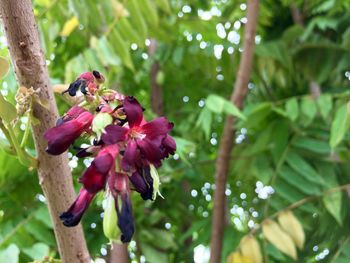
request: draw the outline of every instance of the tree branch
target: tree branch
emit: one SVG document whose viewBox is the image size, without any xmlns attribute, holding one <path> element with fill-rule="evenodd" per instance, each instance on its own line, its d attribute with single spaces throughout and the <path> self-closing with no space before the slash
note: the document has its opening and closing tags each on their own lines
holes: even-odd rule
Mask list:
<svg viewBox="0 0 350 263">
<path fill-rule="evenodd" d="M 157 80 L 157 76 L 160 71 L 160 67 L 159 62 L 155 60 L 154 56 L 156 52 L 157 48 L 157 41 L 153 39 L 151 39 L 148 51 L 149 55 L 153 60 L 153 62 L 151 66 L 150 76 L 151 94 L 151 107 L 153 112 L 155 113 L 159 116 L 163 116 L 164 114 L 164 109 L 163 96 L 162 87 L 158 84 Z"/>
<path fill-rule="evenodd" d="M 228 116 L 225 121 L 224 130 L 221 139 L 218 156 L 216 162 L 215 182 L 216 188 L 214 195 L 214 202 L 212 228 L 211 243 L 211 248 L 210 263 L 221 263 L 221 257 L 225 212 L 225 191 L 230 161 L 230 157 L 233 146 L 234 136 L 234 126 L 235 118 L 232 116 Z M 259 6 L 259 0 L 248 0 L 247 17 L 248 21 L 245 27 L 243 50 L 235 85 L 231 97 L 231 102 L 242 109 L 244 97 L 245 98 L 252 65 L 252 60 L 254 52 L 255 36 Z"/>
<path fill-rule="evenodd" d="M 48 155 L 45 151 L 47 143 L 43 137 L 44 132 L 55 125 L 58 115 L 57 109 L 50 83 L 44 55 L 41 47 L 38 33 L 30 0 L 13 1 L 11 0 L 0 0 L 0 11 L 9 47 L 11 58 L 19 85 L 24 86 L 28 88 L 32 87 L 39 92 L 39 96 L 49 104 L 47 109 L 37 103 L 33 103 L 33 115 L 40 120 L 40 124 L 32 127 L 38 159 L 38 170 L 39 182 L 46 197 L 50 213 L 52 219 L 59 252 L 61 256 L 62 262 L 69 263 L 81 262 L 85 263 L 90 262 L 90 258 L 87 249 L 81 225 L 74 228 L 65 228 L 59 219 L 59 214 L 67 209 L 73 201 L 75 197 L 67 155 L 65 154 L 56 157 Z"/>
<path fill-rule="evenodd" d="M 121 244 L 113 243 L 113 247 L 110 251 L 110 257 L 109 262 L 112 263 L 116 262 L 121 263 L 127 263 L 129 262 L 128 245 L 126 244 Z"/>
</svg>

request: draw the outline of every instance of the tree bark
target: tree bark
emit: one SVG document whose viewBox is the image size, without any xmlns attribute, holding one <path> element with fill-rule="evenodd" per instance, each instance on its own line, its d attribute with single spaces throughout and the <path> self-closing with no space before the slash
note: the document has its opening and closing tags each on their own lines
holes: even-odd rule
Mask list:
<svg viewBox="0 0 350 263">
<path fill-rule="evenodd" d="M 18 83 L 28 88 L 32 87 L 39 92 L 39 96 L 48 102 L 48 109 L 44 108 L 37 103 L 33 103 L 33 110 L 34 116 L 40 120 L 40 124 L 32 127 L 38 159 L 38 170 L 39 182 L 47 201 L 54 228 L 57 243 L 62 262 L 69 263 L 81 262 L 84 263 L 90 262 L 90 259 L 81 225 L 73 228 L 65 228 L 59 218 L 59 214 L 67 209 L 75 199 L 75 195 L 67 155 L 63 154 L 59 156 L 50 156 L 45 151 L 47 143 L 43 137 L 44 132 L 48 129 L 54 126 L 58 116 L 58 112 L 50 83 L 44 55 L 41 46 L 32 8 L 32 4 L 30 0 L 23 0 L 19 1 L 9 0 L 0 0 L 0 11 L 9 47 L 11 57 Z"/>
<path fill-rule="evenodd" d="M 129 262 L 128 245 L 126 244 L 119 244 L 113 243 L 113 247 L 110 252 L 111 253 L 109 263 L 127 263 Z"/>
<path fill-rule="evenodd" d="M 153 56 L 154 61 L 151 66 L 150 76 L 151 94 L 151 107 L 153 112 L 157 114 L 157 116 L 163 116 L 164 114 L 164 107 L 163 96 L 162 87 L 158 84 L 157 80 L 157 76 L 160 70 L 160 66 L 158 61 L 155 60 L 154 56 L 156 52 L 157 48 L 157 41 L 153 39 L 151 39 L 148 51 L 149 55 L 152 59 Z"/>
<path fill-rule="evenodd" d="M 234 126 L 235 118 L 232 116 L 228 116 L 225 121 L 224 128 L 220 143 L 218 156 L 216 161 L 215 180 L 216 190 L 215 188 L 211 240 L 211 246 L 210 263 L 221 263 L 221 257 L 223 238 L 223 234 L 225 223 L 225 191 L 230 161 L 230 157 L 233 146 L 235 129 Z M 247 93 L 254 51 L 257 22 L 259 6 L 259 0 L 249 0 L 247 7 L 247 18 L 248 20 L 244 32 L 244 36 L 243 51 L 233 91 L 230 99 L 233 104 L 242 109 L 244 99 Z"/>
<path fill-rule="evenodd" d="M 296 24 L 300 25 L 304 27 L 304 14 L 303 14 L 295 3 L 292 3 L 291 8 L 290 6 L 293 22 Z M 321 94 L 321 88 L 319 84 L 314 80 L 311 80 L 309 83 L 309 90 L 310 94 L 314 99 L 318 98 Z"/>
</svg>

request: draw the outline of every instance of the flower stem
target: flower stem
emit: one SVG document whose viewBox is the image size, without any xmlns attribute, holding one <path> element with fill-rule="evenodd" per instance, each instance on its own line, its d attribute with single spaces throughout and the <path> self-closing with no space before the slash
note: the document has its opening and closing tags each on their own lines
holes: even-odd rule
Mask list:
<svg viewBox="0 0 350 263">
<path fill-rule="evenodd" d="M 23 137 L 22 136 L 22 140 L 20 146 L 22 148 L 24 148 L 26 143 L 27 142 L 30 129 L 31 119 L 31 113 L 29 112 L 28 116 L 28 120 L 26 124 L 26 126 Z"/>
<path fill-rule="evenodd" d="M 17 156 L 19 160 L 24 166 L 31 167 L 36 167 L 35 159 L 28 155 L 20 146 L 14 133 L 13 129 L 7 129 L 9 136 L 11 140 L 10 141 L 11 145 L 14 147 L 17 154 Z"/>
</svg>

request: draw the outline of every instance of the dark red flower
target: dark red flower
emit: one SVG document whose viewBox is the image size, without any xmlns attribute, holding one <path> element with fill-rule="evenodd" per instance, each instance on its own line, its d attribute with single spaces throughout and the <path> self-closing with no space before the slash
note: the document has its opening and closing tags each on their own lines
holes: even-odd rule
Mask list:
<svg viewBox="0 0 350 263">
<path fill-rule="evenodd" d="M 122 161 L 122 168 L 126 171 L 135 171 L 138 167 L 142 166 L 145 161 L 160 167 L 161 161 L 170 154 L 173 154 L 176 148 L 175 142 L 168 133 L 172 130 L 173 124 L 163 117 L 157 118 L 150 122 L 146 122 L 143 118 L 142 108 L 137 100 L 133 97 L 126 97 L 124 100 L 124 109 L 128 122 L 128 126 L 123 127 L 116 125 L 110 125 L 105 128 L 106 133 L 102 135 L 102 141 L 106 144 L 113 144 L 127 140 L 127 143 Z"/>
<path fill-rule="evenodd" d="M 80 221 L 84 213 L 88 207 L 95 195 L 94 193 L 89 193 L 86 189 L 82 188 L 76 200 L 75 201 L 68 210 L 60 215 L 60 218 L 65 226 L 70 227 L 76 226 Z"/>
<path fill-rule="evenodd" d="M 114 171 L 112 171 L 108 180 L 108 185 L 115 200 L 115 206 L 118 218 L 118 227 L 122 233 L 121 240 L 123 243 L 130 242 L 135 230 L 132 209 L 131 203 L 129 195 L 130 189 L 129 191 L 128 181 L 129 175 L 122 173 L 117 173 Z"/>
<path fill-rule="evenodd" d="M 111 170 L 114 170 L 115 166 L 115 159 L 118 152 L 118 147 L 115 145 L 110 145 L 104 147 L 100 150 L 98 154 L 91 164 L 87 169 L 79 180 L 84 186 L 87 191 L 91 193 L 95 193 L 105 188 L 107 177 Z"/>
<path fill-rule="evenodd" d="M 88 131 L 91 125 L 93 119 L 93 115 L 85 110 L 84 112 L 80 113 L 77 117 L 68 121 L 64 121 L 60 124 L 50 129 L 44 134 L 44 138 L 48 141 L 48 145 L 45 151 L 53 155 L 58 155 L 66 151 L 69 147 L 83 132 Z"/>
<path fill-rule="evenodd" d="M 81 114 L 84 112 L 88 112 L 83 108 L 82 107 L 75 105 L 77 106 L 74 106 L 62 117 L 57 120 L 56 125 L 57 126 L 58 126 L 68 121 L 75 119 Z"/>
</svg>

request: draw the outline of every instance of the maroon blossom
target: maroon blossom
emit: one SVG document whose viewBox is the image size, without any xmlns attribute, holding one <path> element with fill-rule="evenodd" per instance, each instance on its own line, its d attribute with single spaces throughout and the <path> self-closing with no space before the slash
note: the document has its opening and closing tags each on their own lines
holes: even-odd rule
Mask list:
<svg viewBox="0 0 350 263">
<path fill-rule="evenodd" d="M 75 201 L 68 210 L 60 215 L 60 219 L 62 220 L 64 225 L 70 227 L 76 226 L 80 221 L 84 213 L 88 207 L 93 198 L 94 198 L 95 194 L 89 193 L 86 189 L 82 188 L 76 200 Z"/>
<path fill-rule="evenodd" d="M 110 145 L 102 148 L 89 167 L 83 174 L 79 181 L 79 182 L 83 184 L 86 190 L 91 193 L 95 193 L 105 188 L 107 177 L 111 170 L 114 170 L 115 166 L 115 159 L 118 152 L 118 147 L 115 145 Z"/>
<path fill-rule="evenodd" d="M 146 122 L 143 118 L 142 108 L 137 100 L 133 97 L 125 97 L 123 106 L 128 124 L 127 126 L 110 125 L 105 128 L 106 133 L 102 135 L 102 141 L 106 144 L 115 144 L 126 140 L 127 143 L 121 164 L 124 171 L 135 171 L 137 168 L 149 163 L 153 164 L 157 167 L 161 165 L 161 160 L 174 153 L 176 146 L 175 142 L 172 137 L 168 133 L 173 129 L 173 124 L 163 117 L 158 118 L 150 122 Z"/>
<path fill-rule="evenodd" d="M 119 228 L 121 235 L 119 239 L 123 242 L 130 242 L 135 230 L 131 203 L 130 198 L 131 190 L 137 191 L 144 200 L 154 200 L 159 192 L 159 178 L 155 167 L 159 167 L 163 159 L 174 153 L 176 149 L 176 143 L 169 133 L 173 129 L 173 124 L 163 117 L 158 118 L 148 122 L 143 117 L 144 110 L 134 97 L 128 97 L 113 90 L 107 89 L 99 89 L 99 85 L 104 82 L 104 77 L 97 71 L 82 73 L 69 87 L 67 91 L 73 97 L 79 90 L 84 94 L 85 102 L 89 111 L 79 106 L 74 106 L 62 117 L 57 121 L 56 126 L 48 130 L 44 135 L 48 143 L 47 150 L 48 154 L 57 155 L 67 150 L 74 141 L 86 131 L 94 143 L 84 148 L 78 148 L 77 157 L 82 158 L 89 156 L 95 156 L 90 166 L 85 170 L 78 181 L 83 185 L 77 198 L 67 211 L 61 214 L 60 218 L 65 226 L 70 227 L 78 224 L 93 198 L 100 190 L 105 190 L 109 197 L 113 196 L 117 222 L 110 224 Z M 110 227 L 108 218 L 113 218 L 113 214 L 105 219 L 106 225 Z M 113 240 L 119 236 L 108 236 Z M 100 118 L 93 119 L 98 113 Z"/>
<path fill-rule="evenodd" d="M 134 233 L 134 223 L 130 198 L 130 191 L 128 181 L 128 174 L 113 171 L 112 170 L 108 180 L 108 185 L 115 200 L 115 206 L 118 217 L 118 226 L 122 233 L 121 240 L 123 243 L 130 242 L 132 237 Z"/>
<path fill-rule="evenodd" d="M 66 121 L 64 121 L 57 126 L 50 129 L 44 134 L 44 138 L 48 141 L 48 145 L 46 149 L 46 152 L 53 155 L 58 155 L 62 153 L 67 150 L 72 143 L 83 133 L 89 130 L 93 119 L 93 115 L 85 110 L 84 112 L 80 113 L 76 118 Z"/>
</svg>

